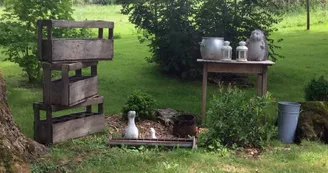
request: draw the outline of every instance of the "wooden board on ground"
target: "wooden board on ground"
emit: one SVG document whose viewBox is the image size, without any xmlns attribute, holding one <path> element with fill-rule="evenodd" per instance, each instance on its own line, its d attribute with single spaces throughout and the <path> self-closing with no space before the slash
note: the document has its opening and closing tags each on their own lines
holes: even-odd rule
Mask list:
<svg viewBox="0 0 328 173">
<path fill-rule="evenodd" d="M 156 146 L 171 147 L 190 148 L 195 149 L 196 147 L 196 141 L 195 137 L 193 137 L 190 139 L 185 138 L 173 139 L 157 139 L 141 138 L 137 139 L 121 138 L 113 138 L 109 137 L 109 146 L 123 146 L 121 145 L 130 146 Z"/>
</svg>

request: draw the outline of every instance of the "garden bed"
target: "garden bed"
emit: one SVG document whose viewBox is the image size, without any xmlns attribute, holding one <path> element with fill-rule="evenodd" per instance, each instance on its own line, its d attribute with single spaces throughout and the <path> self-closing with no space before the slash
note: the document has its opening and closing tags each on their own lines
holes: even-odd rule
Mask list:
<svg viewBox="0 0 328 173">
<path fill-rule="evenodd" d="M 156 132 L 156 137 L 162 139 L 175 139 L 180 138 L 174 135 L 173 134 L 173 127 L 164 125 L 158 121 L 144 120 L 142 121 L 136 122 L 136 125 L 139 130 L 139 138 L 149 138 L 150 136 L 149 132 L 150 128 L 154 128 Z M 127 121 L 125 121 L 121 118 L 121 114 L 116 114 L 108 116 L 105 117 L 106 121 L 106 124 L 108 127 L 109 134 L 113 135 L 113 137 L 121 137 L 122 134 L 127 126 Z M 198 132 L 199 132 L 204 129 L 200 128 L 197 128 Z"/>
</svg>

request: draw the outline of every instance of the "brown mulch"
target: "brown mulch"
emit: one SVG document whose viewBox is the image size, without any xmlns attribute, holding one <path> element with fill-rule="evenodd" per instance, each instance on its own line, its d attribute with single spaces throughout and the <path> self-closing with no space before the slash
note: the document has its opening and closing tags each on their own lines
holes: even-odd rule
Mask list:
<svg viewBox="0 0 328 173">
<path fill-rule="evenodd" d="M 156 137 L 159 138 L 167 139 L 171 139 L 178 138 L 173 135 L 173 130 L 171 126 L 166 126 L 162 124 L 159 122 L 147 120 L 143 120 L 143 121 L 136 122 L 136 125 L 139 131 L 139 138 L 150 138 L 150 128 L 154 128 L 156 133 Z M 127 125 L 127 121 L 122 120 L 120 114 L 113 114 L 115 115 L 106 116 L 106 124 L 109 128 L 108 130 L 110 134 L 114 137 L 121 137 Z"/>
</svg>

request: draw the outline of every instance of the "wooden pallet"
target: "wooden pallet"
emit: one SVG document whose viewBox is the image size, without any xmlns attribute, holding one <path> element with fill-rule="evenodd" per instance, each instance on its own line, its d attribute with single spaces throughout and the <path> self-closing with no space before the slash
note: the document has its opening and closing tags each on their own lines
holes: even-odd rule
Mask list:
<svg viewBox="0 0 328 173">
<path fill-rule="evenodd" d="M 123 146 L 121 145 L 128 146 L 156 146 L 173 147 L 190 148 L 195 149 L 196 147 L 196 141 L 195 137 L 194 137 L 190 139 L 185 138 L 173 139 L 157 139 L 141 138 L 137 139 L 121 138 L 111 138 L 110 136 L 109 141 L 109 146 Z"/>
<path fill-rule="evenodd" d="M 34 140 L 40 143 L 45 144 L 51 144 L 56 143 L 70 139 L 80 137 L 99 132 L 104 131 L 105 121 L 103 110 L 103 96 L 95 96 L 97 97 L 88 98 L 83 102 L 78 104 L 71 107 L 62 106 L 58 105 L 48 105 L 44 103 L 33 103 L 34 113 Z M 55 117 L 51 116 L 53 112 L 64 110 L 77 107 L 83 107 L 86 106 L 86 111 Z M 41 120 L 40 115 L 40 110 L 46 111 L 46 119 Z M 98 112 L 92 112 L 92 105 L 98 104 Z"/>
</svg>

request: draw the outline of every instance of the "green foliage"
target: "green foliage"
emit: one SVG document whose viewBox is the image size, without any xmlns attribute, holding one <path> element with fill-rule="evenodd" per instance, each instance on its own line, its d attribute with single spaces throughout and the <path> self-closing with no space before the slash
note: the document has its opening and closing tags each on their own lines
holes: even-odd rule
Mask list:
<svg viewBox="0 0 328 173">
<path fill-rule="evenodd" d="M 127 119 L 127 113 L 132 110 L 136 111 L 138 120 L 142 120 L 151 119 L 149 120 L 155 119 L 154 111 L 155 101 L 149 94 L 136 90 L 138 91 L 135 91 L 129 96 L 127 101 L 125 104 L 122 109 L 122 117 L 123 119 Z"/>
<path fill-rule="evenodd" d="M 250 37 L 250 32 L 256 29 L 261 29 L 265 34 L 267 38 L 269 49 L 269 55 L 271 59 L 275 61 L 278 57 L 283 57 L 274 51 L 280 47 L 276 45 L 274 40 L 270 38 L 271 33 L 278 30 L 272 26 L 280 21 L 279 15 L 279 11 L 274 0 L 258 0 L 254 1 L 244 0 L 238 1 L 216 0 L 209 0 L 204 2 L 196 16 L 196 22 L 198 25 L 198 30 L 202 36 L 223 36 L 225 40 L 229 40 L 231 42 L 231 46 L 234 48 L 238 46 L 239 41 L 244 40 Z M 278 42 L 282 41 L 280 38 Z M 235 51 L 232 52 L 235 54 Z"/>
<path fill-rule="evenodd" d="M 199 47 L 198 43 L 201 38 L 197 32 L 196 26 L 193 24 L 194 19 L 189 17 L 196 13 L 196 0 L 179 0 L 175 1 L 159 0 L 139 0 L 137 1 L 128 1 L 123 4 L 122 14 L 130 14 L 129 20 L 139 28 L 143 35 L 139 37 L 140 41 L 150 40 L 150 44 L 148 45 L 151 49 L 152 57 L 148 58 L 148 62 L 154 62 L 160 65 L 162 70 L 167 73 L 184 77 L 194 77 L 200 74 L 198 70 L 198 65 L 195 60 L 200 57 Z"/>
<path fill-rule="evenodd" d="M 274 1 L 259 0 L 255 1 L 244 0 L 240 1 L 212 0 L 145 0 L 138 0 L 134 1 L 130 0 L 123 3 L 122 13 L 128 15 L 130 20 L 143 34 L 138 38 L 142 42 L 146 40 L 150 41 L 149 45 L 153 57 L 148 58 L 149 62 L 156 62 L 164 72 L 184 77 L 195 77 L 200 74 L 199 65 L 195 60 L 201 57 L 200 54 L 198 42 L 201 41 L 201 37 L 210 36 L 224 36 L 226 40 L 230 40 L 235 48 L 240 40 L 244 40 L 249 37 L 252 30 L 257 29 L 263 30 L 268 37 L 274 31 L 273 24 L 278 23 L 278 10 L 275 5 Z M 268 38 L 271 59 L 275 60 L 281 56 L 275 53 L 275 49 L 281 48 L 275 44 L 273 39 Z"/>
<path fill-rule="evenodd" d="M 28 77 L 29 82 L 36 82 L 40 80 L 41 76 L 41 64 L 38 60 L 37 53 L 37 45 L 36 47 L 37 33 L 36 25 L 38 19 L 61 19 L 72 20 L 71 14 L 72 16 L 73 11 L 70 0 L 51 0 L 53 1 L 41 0 L 37 1 L 33 0 L 15 0 L 6 2 L 4 13 L 1 19 L 0 26 L 0 46 L 5 48 L 4 53 L 9 56 L 6 60 L 17 63 L 23 70 Z M 83 34 L 85 30 L 81 30 L 81 34 L 75 31 L 61 30 L 57 29 L 54 33 L 55 37 L 65 36 L 69 37 Z"/>
<path fill-rule="evenodd" d="M 83 0 L 87 3 L 95 4 L 106 5 L 113 5 L 119 0 Z"/>
<path fill-rule="evenodd" d="M 206 147 L 211 146 L 216 147 L 221 145 L 214 145 L 218 140 L 223 146 L 238 147 L 264 147 L 275 134 L 276 130 L 274 124 L 269 121 L 266 108 L 270 100 L 270 93 L 263 97 L 256 96 L 249 98 L 244 91 L 234 88 L 229 87 L 226 91 L 221 88 L 218 95 L 214 96 L 210 108 L 207 113 L 205 123 L 208 129 L 200 140 L 201 144 Z"/>
<path fill-rule="evenodd" d="M 322 76 L 317 79 L 312 79 L 306 86 L 304 90 L 305 92 L 305 99 L 308 101 L 328 101 L 328 81 L 323 77 L 325 76 Z"/>
</svg>

